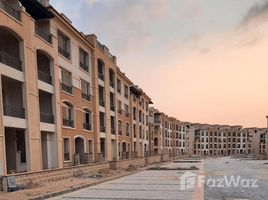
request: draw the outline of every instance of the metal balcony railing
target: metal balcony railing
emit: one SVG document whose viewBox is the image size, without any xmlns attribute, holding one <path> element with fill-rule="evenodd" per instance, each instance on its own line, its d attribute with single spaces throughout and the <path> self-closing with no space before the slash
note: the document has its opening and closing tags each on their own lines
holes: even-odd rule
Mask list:
<svg viewBox="0 0 268 200">
<path fill-rule="evenodd" d="M 2 63 L 6 65 L 11 67 L 20 71 L 22 71 L 22 65 L 21 61 L 17 58 L 15 58 L 11 56 L 4 52 L 0 51 L 0 63 Z"/>
<path fill-rule="evenodd" d="M 83 93 L 81 95 L 82 99 L 89 101 L 91 100 L 91 95 Z"/>
<path fill-rule="evenodd" d="M 52 77 L 50 76 L 51 75 L 40 70 L 38 70 L 38 78 L 39 80 L 49 84 L 51 85 L 52 83 Z"/>
<path fill-rule="evenodd" d="M 104 81 L 104 74 L 102 73 L 98 73 L 98 78 Z"/>
<path fill-rule="evenodd" d="M 67 85 L 63 83 L 61 83 L 61 89 L 66 92 L 70 94 L 72 94 L 72 86 Z"/>
<path fill-rule="evenodd" d="M 74 121 L 70 119 L 63 119 L 63 125 L 67 127 L 74 127 Z"/>
<path fill-rule="evenodd" d="M 58 47 L 58 52 L 63 56 L 68 59 L 70 59 L 70 53 L 66 50 L 60 47 Z"/>
<path fill-rule="evenodd" d="M 115 85 L 113 80 L 110 80 L 110 85 L 113 89 L 114 88 L 114 84 Z"/>
<path fill-rule="evenodd" d="M 35 28 L 35 33 L 43 39 L 49 43 L 52 44 L 52 35 L 48 33 L 47 33 L 41 29 L 41 28 L 36 25 Z"/>
<path fill-rule="evenodd" d="M 105 126 L 101 125 L 100 126 L 100 132 L 105 132 Z"/>
<path fill-rule="evenodd" d="M 87 123 L 83 123 L 83 129 L 86 130 L 92 130 L 91 124 Z"/>
<path fill-rule="evenodd" d="M 99 100 L 99 105 L 103 107 L 105 107 L 105 101 L 100 99 Z"/>
<path fill-rule="evenodd" d="M 3 105 L 3 107 L 4 115 L 7 116 L 15 117 L 20 118 L 25 118 L 25 109 L 23 107 L 19 107 L 11 105 Z"/>
<path fill-rule="evenodd" d="M 45 123 L 54 124 L 54 116 L 51 114 L 44 113 L 40 113 L 40 121 Z"/>
<path fill-rule="evenodd" d="M 0 0 L 0 9 L 4 10 L 4 11 L 19 21 L 21 20 L 21 18 L 20 11 L 17 10 L 10 5 L 5 1 L 4 0 Z"/>
<path fill-rule="evenodd" d="M 111 111 L 115 111 L 115 106 L 114 105 L 110 105 L 110 109 Z"/>
<path fill-rule="evenodd" d="M 82 62 L 80 62 L 80 68 L 81 68 L 86 71 L 88 72 L 89 70 L 89 66 L 86 64 Z"/>
<path fill-rule="evenodd" d="M 111 129 L 111 134 L 115 135 L 115 128 L 113 126 Z"/>
</svg>

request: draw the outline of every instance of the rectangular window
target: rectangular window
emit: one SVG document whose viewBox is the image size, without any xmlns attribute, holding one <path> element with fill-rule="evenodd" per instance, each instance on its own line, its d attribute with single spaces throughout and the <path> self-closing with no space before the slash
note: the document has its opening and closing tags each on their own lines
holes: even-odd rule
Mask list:
<svg viewBox="0 0 268 200">
<path fill-rule="evenodd" d="M 80 48 L 79 50 L 80 64 L 80 68 L 81 68 L 86 71 L 88 72 L 89 70 L 89 54 L 87 52 Z"/>
<path fill-rule="evenodd" d="M 128 87 L 126 84 L 124 87 L 124 93 L 126 98 L 128 98 L 128 92 L 129 94 Z"/>
<path fill-rule="evenodd" d="M 64 161 L 70 161 L 70 139 L 68 138 L 64 138 Z"/>
<path fill-rule="evenodd" d="M 72 74 L 66 70 L 62 68 L 61 69 L 61 88 L 62 90 L 71 94 L 72 94 Z"/>
<path fill-rule="evenodd" d="M 90 101 L 90 83 L 87 82 L 81 79 L 81 88 L 82 98 L 88 101 Z"/>
<path fill-rule="evenodd" d="M 126 123 L 126 136 L 129 136 L 129 123 Z"/>
<path fill-rule="evenodd" d="M 58 52 L 63 56 L 68 59 L 70 59 L 70 40 L 67 36 L 60 32 L 58 32 Z"/>
<path fill-rule="evenodd" d="M 118 121 L 118 134 L 121 135 L 122 135 L 122 121 Z"/>
<path fill-rule="evenodd" d="M 121 93 L 121 80 L 117 79 L 117 92 L 120 93 Z"/>
</svg>

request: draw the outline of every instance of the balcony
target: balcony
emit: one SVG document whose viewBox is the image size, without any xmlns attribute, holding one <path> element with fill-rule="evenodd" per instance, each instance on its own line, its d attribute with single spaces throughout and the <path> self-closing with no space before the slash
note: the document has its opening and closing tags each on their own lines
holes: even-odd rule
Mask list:
<svg viewBox="0 0 268 200">
<path fill-rule="evenodd" d="M 83 93 L 81 94 L 81 98 L 87 101 L 91 101 L 91 95 Z"/>
<path fill-rule="evenodd" d="M 98 73 L 98 78 L 104 81 L 104 74 L 100 73 Z"/>
<path fill-rule="evenodd" d="M 80 62 L 80 68 L 81 68 L 86 71 L 88 72 L 89 70 L 89 66 L 84 63 Z"/>
<path fill-rule="evenodd" d="M 21 20 L 21 18 L 20 11 L 17 10 L 10 5 L 5 1 L 4 0 L 0 0 L 0 8 L 13 17 L 19 21 Z"/>
<path fill-rule="evenodd" d="M 63 49 L 60 47 L 58 47 L 58 52 L 63 56 L 68 59 L 70 59 L 70 54 L 67 50 Z"/>
<path fill-rule="evenodd" d="M 52 114 L 44 113 L 40 113 L 40 121 L 45 123 L 54 124 L 54 116 Z"/>
<path fill-rule="evenodd" d="M 67 85 L 63 83 L 61 83 L 61 90 L 62 90 L 70 94 L 72 94 L 72 86 Z"/>
<path fill-rule="evenodd" d="M 70 119 L 63 119 L 63 126 L 70 127 L 74 128 L 72 127 L 74 127 L 74 121 Z"/>
<path fill-rule="evenodd" d="M 5 53 L 2 51 L 0 51 L 0 63 L 2 63 L 17 70 L 22 71 L 22 65 L 21 61 L 17 58 L 11 56 L 6 53 Z"/>
<path fill-rule="evenodd" d="M 41 29 L 41 28 L 36 25 L 35 28 L 35 33 L 43 39 L 49 43 L 52 44 L 52 35 L 48 33 L 47 33 Z"/>
<path fill-rule="evenodd" d="M 110 109 L 111 111 L 115 111 L 115 106 L 114 105 L 110 105 Z"/>
<path fill-rule="evenodd" d="M 40 70 L 38 70 L 38 78 L 39 80 L 49 84 L 51 85 L 52 83 L 52 78 L 49 73 L 48 75 L 47 73 Z"/>
<path fill-rule="evenodd" d="M 92 130 L 91 124 L 85 123 L 83 123 L 83 129 L 86 130 Z"/>
<path fill-rule="evenodd" d="M 23 107 L 19 107 L 11 105 L 3 105 L 3 107 L 4 115 L 7 116 L 21 118 L 25 118 L 25 109 Z"/>
<path fill-rule="evenodd" d="M 99 105 L 103 107 L 105 107 L 105 101 L 101 99 L 99 99 Z"/>
<path fill-rule="evenodd" d="M 105 132 L 105 126 L 104 125 L 100 125 L 100 132 Z"/>
</svg>

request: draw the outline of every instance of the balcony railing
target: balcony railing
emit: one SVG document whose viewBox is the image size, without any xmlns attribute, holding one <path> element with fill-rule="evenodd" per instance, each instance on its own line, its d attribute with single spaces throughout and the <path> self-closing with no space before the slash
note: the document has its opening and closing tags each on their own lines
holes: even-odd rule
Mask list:
<svg viewBox="0 0 268 200">
<path fill-rule="evenodd" d="M 100 99 L 99 100 L 99 105 L 103 107 L 105 106 L 105 101 Z"/>
<path fill-rule="evenodd" d="M 114 105 L 110 105 L 110 109 L 111 111 L 115 111 L 115 106 Z"/>
<path fill-rule="evenodd" d="M 70 119 L 63 119 L 63 126 L 70 127 L 74 127 L 74 121 Z"/>
<path fill-rule="evenodd" d="M 51 75 L 40 70 L 38 70 L 38 78 L 39 80 L 49 84 L 52 84 L 52 77 L 50 76 Z"/>
<path fill-rule="evenodd" d="M 10 5 L 5 1 L 4 0 L 0 0 L 0 8 L 10 15 L 16 19 L 20 21 L 21 17 L 20 15 L 20 11 L 17 10 Z"/>
<path fill-rule="evenodd" d="M 54 124 L 54 116 L 51 114 L 44 113 L 40 113 L 40 121 L 45 123 Z"/>
<path fill-rule="evenodd" d="M 52 44 L 52 35 L 48 33 L 47 33 L 41 29 L 41 28 L 36 25 L 35 28 L 35 33 L 43 39 L 49 43 Z"/>
<path fill-rule="evenodd" d="M 1 51 L 0 52 L 0 63 L 2 63 L 6 65 L 11 67 L 20 71 L 22 71 L 22 65 L 21 61 L 17 58 L 15 58 L 9 55 L 8 54 Z"/>
<path fill-rule="evenodd" d="M 105 132 L 105 126 L 101 125 L 100 126 L 100 132 Z"/>
<path fill-rule="evenodd" d="M 121 135 L 122 135 L 122 130 L 118 130 L 118 134 Z"/>
<path fill-rule="evenodd" d="M 85 123 L 83 123 L 83 129 L 88 130 L 92 130 L 91 124 Z"/>
<path fill-rule="evenodd" d="M 60 47 L 58 47 L 58 52 L 63 56 L 68 59 L 70 59 L 70 54 L 67 50 L 63 49 Z"/>
<path fill-rule="evenodd" d="M 115 128 L 113 126 L 111 129 L 111 134 L 115 135 Z"/>
<path fill-rule="evenodd" d="M 67 85 L 63 83 L 61 83 L 61 89 L 66 92 L 70 94 L 72 94 L 72 86 Z"/>
<path fill-rule="evenodd" d="M 125 114 L 126 117 L 129 117 L 130 114 L 127 112 Z"/>
<path fill-rule="evenodd" d="M 91 100 L 91 95 L 89 94 L 82 93 L 81 95 L 82 99 L 89 101 Z"/>
<path fill-rule="evenodd" d="M 80 68 L 81 68 L 86 71 L 88 72 L 89 70 L 89 66 L 84 63 L 80 62 Z"/>
<path fill-rule="evenodd" d="M 19 107 L 11 105 L 3 105 L 4 115 L 7 116 L 15 117 L 20 118 L 25 118 L 25 109 L 23 107 Z"/>
<path fill-rule="evenodd" d="M 113 89 L 114 88 L 114 84 L 115 85 L 113 80 L 110 80 L 110 85 Z"/>
<path fill-rule="evenodd" d="M 98 73 L 98 78 L 104 81 L 104 74 L 102 73 Z"/>
</svg>

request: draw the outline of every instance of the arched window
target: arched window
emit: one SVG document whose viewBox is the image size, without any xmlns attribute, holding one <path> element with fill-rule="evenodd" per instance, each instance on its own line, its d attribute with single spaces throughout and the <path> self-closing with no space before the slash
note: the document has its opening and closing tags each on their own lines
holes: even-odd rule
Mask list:
<svg viewBox="0 0 268 200">
<path fill-rule="evenodd" d="M 63 126 L 70 127 L 74 127 L 74 109 L 73 105 L 68 102 L 63 102 L 62 107 L 62 112 Z"/>
</svg>

